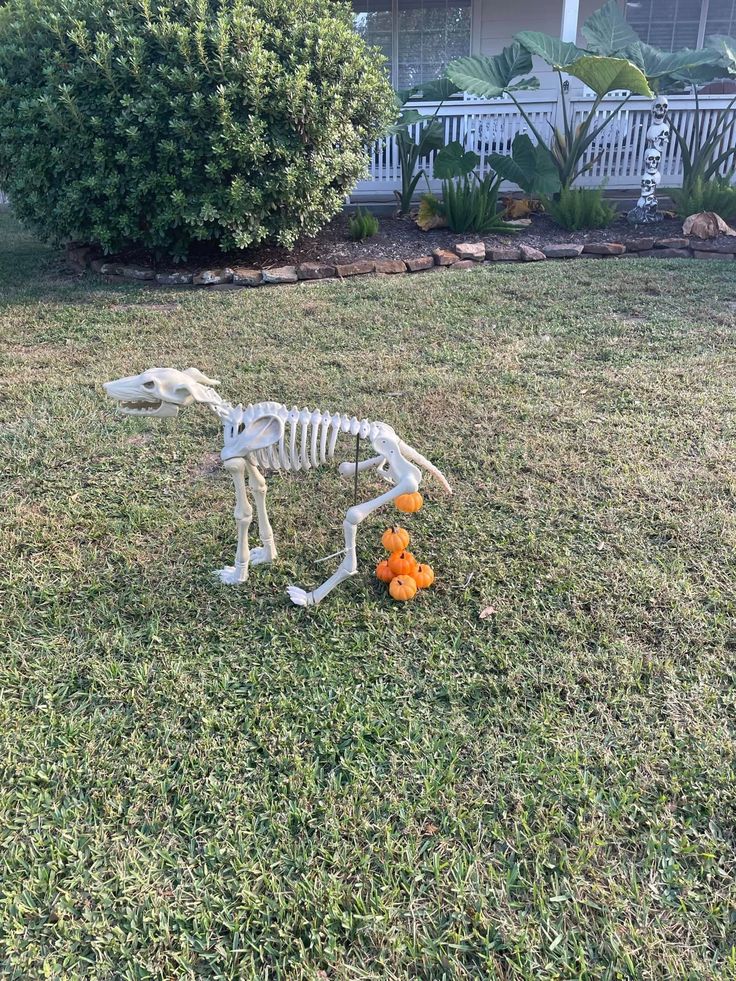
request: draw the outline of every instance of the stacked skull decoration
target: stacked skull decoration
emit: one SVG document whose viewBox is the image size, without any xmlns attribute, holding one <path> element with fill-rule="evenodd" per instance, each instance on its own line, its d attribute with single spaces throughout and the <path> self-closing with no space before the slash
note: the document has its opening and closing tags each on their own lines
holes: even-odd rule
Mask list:
<svg viewBox="0 0 736 981">
<path fill-rule="evenodd" d="M 653 120 L 646 133 L 646 149 L 644 157 L 644 173 L 641 179 L 641 193 L 636 205 L 627 215 L 628 221 L 633 224 L 646 224 L 661 221 L 663 216 L 658 213 L 658 205 L 656 194 L 661 178 L 659 167 L 663 153 L 669 143 L 671 131 L 667 116 L 669 106 L 666 96 L 659 96 L 652 106 L 652 116 Z"/>
</svg>

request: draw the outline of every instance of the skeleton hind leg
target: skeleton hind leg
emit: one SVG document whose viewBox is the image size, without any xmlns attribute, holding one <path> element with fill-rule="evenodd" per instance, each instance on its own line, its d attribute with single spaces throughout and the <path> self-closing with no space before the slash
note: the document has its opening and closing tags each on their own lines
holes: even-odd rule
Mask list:
<svg viewBox="0 0 736 981">
<path fill-rule="evenodd" d="M 244 477 L 245 461 L 241 458 L 235 458 L 224 462 L 223 466 L 230 472 L 234 483 L 236 501 L 234 512 L 237 529 L 237 544 L 234 565 L 225 567 L 215 573 L 224 584 L 238 584 L 246 581 L 248 577 L 250 556 L 248 534 L 253 512 L 247 495 Z"/>
<path fill-rule="evenodd" d="M 343 525 L 345 540 L 345 557 L 334 574 L 313 591 L 308 592 L 298 586 L 288 586 L 287 591 L 291 599 L 296 605 L 307 606 L 316 605 L 340 583 L 357 572 L 356 538 L 358 525 L 373 512 L 403 494 L 417 491 L 420 481 L 412 474 L 403 477 L 392 489 L 381 495 L 362 504 L 351 507 L 348 511 Z"/>
<path fill-rule="evenodd" d="M 263 475 L 256 466 L 246 461 L 246 467 L 248 474 L 249 484 L 253 494 L 257 513 L 259 533 L 262 545 L 251 550 L 250 555 L 251 565 L 272 562 L 277 556 L 277 551 L 275 543 L 273 530 L 266 509 L 266 502 L 267 484 Z"/>
</svg>

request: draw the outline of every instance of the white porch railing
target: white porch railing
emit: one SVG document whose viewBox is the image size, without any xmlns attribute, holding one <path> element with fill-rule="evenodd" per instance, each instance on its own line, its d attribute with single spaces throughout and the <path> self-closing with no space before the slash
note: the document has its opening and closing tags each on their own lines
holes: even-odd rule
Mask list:
<svg viewBox="0 0 736 981">
<path fill-rule="evenodd" d="M 638 189 L 641 173 L 646 131 L 651 121 L 651 99 L 633 97 L 598 138 L 585 156 L 587 161 L 595 160 L 591 170 L 578 180 L 579 186 L 597 186 L 605 181 L 609 188 Z M 444 125 L 445 141 L 458 140 L 481 156 L 481 173 L 487 170 L 486 158 L 492 152 L 508 153 L 515 134 L 529 130 L 513 101 L 502 99 L 493 101 L 473 100 L 447 103 L 438 114 Z M 400 187 L 400 168 L 395 137 L 388 137 L 372 145 L 370 156 L 370 179 L 359 182 L 354 193 L 355 200 L 387 196 Z M 524 97 L 524 106 L 540 134 L 551 133 L 561 111 L 558 101 L 548 98 L 530 99 Z M 692 131 L 696 104 L 691 96 L 670 96 L 670 112 L 676 125 L 688 136 Z M 682 181 L 682 167 L 678 143 L 673 137 L 663 159 L 661 169 L 663 186 L 678 186 Z M 727 107 L 732 97 L 725 95 L 700 96 L 701 125 L 705 134 L 711 129 L 720 110 Z M 579 122 L 592 103 L 592 97 L 571 99 L 570 106 L 575 120 Z M 721 142 L 721 150 L 736 145 L 736 111 L 732 109 L 730 123 Z M 426 103 L 417 103 L 415 108 L 429 116 L 437 106 Z M 605 100 L 598 112 L 600 116 L 620 100 Z M 733 170 L 736 165 L 734 160 L 723 172 Z M 437 182 L 429 181 L 434 190 Z"/>
</svg>

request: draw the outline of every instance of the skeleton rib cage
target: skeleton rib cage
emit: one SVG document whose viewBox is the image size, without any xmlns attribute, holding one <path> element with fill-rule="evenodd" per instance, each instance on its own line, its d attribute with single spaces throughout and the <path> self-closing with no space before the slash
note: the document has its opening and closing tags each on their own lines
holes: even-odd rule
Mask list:
<svg viewBox="0 0 736 981">
<path fill-rule="evenodd" d="M 381 433 L 392 430 L 386 424 L 341 414 L 294 407 L 289 410 L 287 406 L 272 401 L 244 407 L 239 405 L 230 408 L 224 420 L 224 456 L 232 454 L 236 449 L 239 438 L 247 429 L 251 435 L 259 420 L 263 420 L 264 430 L 277 419 L 281 429 L 279 438 L 270 445 L 252 450 L 248 454 L 258 466 L 271 471 L 297 471 L 314 469 L 333 460 L 337 443 L 342 433 L 370 441 Z"/>
</svg>

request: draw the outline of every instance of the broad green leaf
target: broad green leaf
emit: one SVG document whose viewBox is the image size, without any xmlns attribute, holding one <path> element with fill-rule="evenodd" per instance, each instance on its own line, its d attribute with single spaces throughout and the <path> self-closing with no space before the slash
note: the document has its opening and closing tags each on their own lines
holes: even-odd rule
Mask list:
<svg viewBox="0 0 736 981">
<path fill-rule="evenodd" d="M 417 90 L 416 86 L 413 87 L 394 90 L 396 101 L 399 107 L 403 107 L 415 94 Z"/>
<path fill-rule="evenodd" d="M 628 90 L 633 94 L 652 97 L 653 93 L 642 71 L 635 65 L 626 59 L 593 55 L 586 55 L 567 67 L 566 71 L 583 82 L 599 96 L 603 96 L 615 90 Z"/>
<path fill-rule="evenodd" d="M 432 117 L 413 109 L 406 109 L 402 111 L 397 122 L 394 127 L 395 129 L 404 128 Z"/>
<path fill-rule="evenodd" d="M 665 52 L 638 40 L 626 48 L 622 55 L 639 67 L 649 81 L 658 78 L 705 65 L 713 65 L 720 57 L 718 53 L 711 48 L 693 49 L 684 49 L 674 52 Z"/>
<path fill-rule="evenodd" d="M 485 98 L 498 98 L 506 92 L 539 88 L 539 82 L 536 77 L 518 78 L 533 69 L 530 53 L 517 43 L 513 43 L 496 56 L 474 56 L 458 59 L 449 65 L 447 71 L 448 77 L 458 90 Z"/>
<path fill-rule="evenodd" d="M 587 54 L 585 50 L 570 42 L 563 42 L 558 38 L 553 37 L 542 32 L 530 31 L 523 31 L 515 35 L 515 41 L 519 42 L 528 52 L 541 58 L 556 70 L 567 70 L 568 66 Z"/>
<path fill-rule="evenodd" d="M 406 132 L 412 126 L 423 121 L 431 119 L 431 115 L 424 114 L 414 109 L 404 109 L 401 113 L 398 120 L 386 130 L 390 134 L 395 135 L 401 132 Z"/>
<path fill-rule="evenodd" d="M 425 83 L 416 87 L 416 96 L 425 101 L 432 102 L 443 102 L 450 98 L 454 95 L 458 94 L 458 87 L 448 77 L 443 77 Z"/>
<path fill-rule="evenodd" d="M 588 44 L 588 48 L 592 53 L 608 56 L 618 54 L 629 45 L 636 43 L 639 39 L 636 33 L 625 20 L 621 6 L 617 0 L 609 0 L 588 18 L 582 26 L 582 32 Z"/>
<path fill-rule="evenodd" d="M 729 74 L 736 74 L 736 38 L 725 35 L 711 35 L 706 40 L 706 45 L 717 52 L 720 56 Z"/>
<path fill-rule="evenodd" d="M 491 154 L 488 159 L 490 165 L 499 176 L 515 183 L 528 194 L 548 197 L 557 193 L 560 188 L 560 181 L 557 167 L 549 149 L 542 144 L 534 145 L 527 134 L 518 134 L 514 139 L 512 146 L 512 155 Z"/>
<path fill-rule="evenodd" d="M 472 151 L 466 151 L 460 141 L 453 141 L 441 149 L 435 159 L 433 174 L 436 179 L 444 180 L 466 176 L 476 169 L 480 161 L 480 157 Z"/>
<path fill-rule="evenodd" d="M 419 142 L 419 155 L 421 159 L 429 154 L 443 147 L 445 142 L 444 131 L 444 125 L 440 120 L 435 118 L 420 130 Z"/>
<path fill-rule="evenodd" d="M 400 107 L 404 106 L 412 100 L 419 100 L 431 102 L 443 102 L 459 92 L 457 88 L 447 77 L 443 77 L 407 88 L 395 90 L 396 99 Z"/>
<path fill-rule="evenodd" d="M 719 51 L 712 47 L 697 49 L 684 49 L 674 52 L 665 52 L 639 41 L 625 49 L 624 55 L 639 68 L 647 78 L 652 88 L 658 91 L 668 91 L 680 89 L 685 85 L 701 84 L 721 76 L 723 72 L 723 58 Z"/>
</svg>

